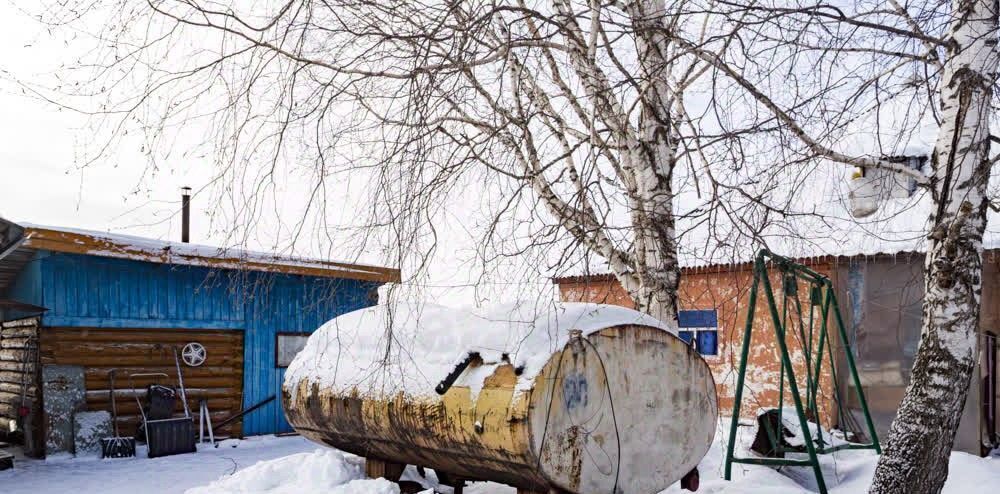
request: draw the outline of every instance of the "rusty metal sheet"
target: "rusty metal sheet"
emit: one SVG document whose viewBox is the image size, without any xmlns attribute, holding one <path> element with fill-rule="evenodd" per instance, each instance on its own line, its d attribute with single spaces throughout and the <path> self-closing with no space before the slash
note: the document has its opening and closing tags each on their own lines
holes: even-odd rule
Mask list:
<svg viewBox="0 0 1000 494">
<path fill-rule="evenodd" d="M 74 452 L 74 432 L 73 419 L 74 413 L 85 409 L 85 395 L 84 370 L 82 366 L 55 365 L 44 365 L 42 369 L 42 380 L 44 401 L 43 406 L 46 436 L 46 455 L 66 452 L 70 453 Z"/>
</svg>

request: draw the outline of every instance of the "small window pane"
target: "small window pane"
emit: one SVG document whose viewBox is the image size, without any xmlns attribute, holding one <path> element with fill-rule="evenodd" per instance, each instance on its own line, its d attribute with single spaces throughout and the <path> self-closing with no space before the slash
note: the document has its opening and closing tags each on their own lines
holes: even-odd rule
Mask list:
<svg viewBox="0 0 1000 494">
<path fill-rule="evenodd" d="M 717 327 L 717 311 L 714 309 L 700 309 L 696 310 L 680 310 L 678 314 L 678 319 L 679 327 L 684 328 L 712 328 Z"/>
<path fill-rule="evenodd" d="M 705 330 L 697 332 L 697 348 L 700 354 L 705 355 L 718 355 L 717 342 L 717 337 L 718 333 L 717 330 Z"/>
<path fill-rule="evenodd" d="M 278 334 L 276 346 L 276 367 L 288 367 L 294 357 L 304 348 L 309 336 L 308 334 Z"/>
<path fill-rule="evenodd" d="M 691 331 L 683 331 L 683 330 L 678 332 L 678 336 L 684 341 L 689 344 L 691 344 L 693 338 L 693 334 L 695 334 Z"/>
</svg>

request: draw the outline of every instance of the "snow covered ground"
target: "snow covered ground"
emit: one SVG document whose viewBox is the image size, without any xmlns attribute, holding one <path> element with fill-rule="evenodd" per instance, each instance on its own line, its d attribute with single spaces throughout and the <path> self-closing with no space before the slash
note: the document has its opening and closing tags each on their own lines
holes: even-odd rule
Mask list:
<svg viewBox="0 0 1000 494">
<path fill-rule="evenodd" d="M 209 445 L 201 445 L 198 453 L 151 459 L 146 458 L 145 446 L 139 445 L 136 458 L 121 459 L 73 458 L 66 456 L 43 460 L 16 458 L 14 470 L 0 471 L 0 491 L 5 494 L 94 493 L 119 494 L 156 494 L 183 493 L 190 488 L 207 484 L 229 474 L 242 470 L 259 462 L 317 450 L 316 444 L 298 436 L 288 437 L 261 436 L 241 440 L 228 440 L 221 442 L 219 448 L 213 448 Z"/>
<path fill-rule="evenodd" d="M 319 446 L 300 437 L 268 437 L 223 442 L 219 448 L 202 447 L 199 453 L 147 460 L 141 450 L 138 458 L 109 460 L 70 458 L 57 458 L 44 461 L 19 459 L 14 470 L 0 472 L 0 485 L 5 493 L 47 494 L 69 492 L 138 494 L 232 494 L 257 493 L 264 494 L 319 493 L 342 494 L 399 494 L 395 484 L 380 480 L 364 479 L 361 458 Z M 816 491 L 810 470 L 786 466 L 780 471 L 762 466 L 734 465 L 734 481 L 722 480 L 728 420 L 722 420 L 711 450 L 700 465 L 701 483 L 698 493 L 719 494 L 807 493 Z M 826 481 L 832 494 L 866 493 L 877 458 L 871 451 L 844 451 L 822 457 Z M 1000 458 L 981 458 L 963 453 L 952 453 L 949 478 L 944 489 L 944 494 L 966 494 L 994 491 L 1000 483 Z M 466 490 L 466 494 L 513 494 L 515 489 L 494 483 L 473 483 Z M 738 435 L 740 454 L 746 456 L 745 446 L 752 440 L 752 427 L 741 427 Z M 427 479 L 420 478 L 411 467 L 404 476 L 428 486 L 436 485 L 432 471 Z M 685 493 L 675 484 L 663 493 Z"/>
</svg>

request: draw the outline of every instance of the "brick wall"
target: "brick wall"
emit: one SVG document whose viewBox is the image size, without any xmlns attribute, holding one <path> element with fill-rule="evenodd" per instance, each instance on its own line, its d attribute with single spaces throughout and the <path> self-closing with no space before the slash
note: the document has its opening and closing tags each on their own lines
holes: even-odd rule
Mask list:
<svg viewBox="0 0 1000 494">
<path fill-rule="evenodd" d="M 719 399 L 720 415 L 726 416 L 732 413 L 743 333 L 746 322 L 749 293 L 752 282 L 752 271 L 749 265 L 728 266 L 685 270 L 681 279 L 680 296 L 682 310 L 703 309 L 716 309 L 718 316 L 718 355 L 705 357 L 713 371 Z M 745 418 L 754 418 L 759 409 L 777 406 L 780 380 L 780 355 L 766 300 L 761 292 L 757 303 L 741 415 Z M 633 307 L 631 299 L 617 281 L 609 277 L 557 279 L 561 299 L 565 301 L 586 301 Z M 830 424 L 836 410 L 832 397 L 833 387 L 828 355 L 824 356 L 818 402 L 824 426 Z M 795 329 L 787 341 L 800 392 L 805 394 L 805 359 L 801 347 L 802 342 Z M 808 317 L 808 290 L 800 283 L 800 298 L 803 308 L 804 317 Z M 780 276 L 773 272 L 770 278 L 780 305 Z M 810 265 L 813 270 L 826 274 L 830 272 L 830 265 Z M 785 389 L 785 407 L 793 407 L 786 378 Z M 814 347 L 818 345 L 819 316 L 815 323 Z M 834 329 L 831 318 L 830 331 Z M 793 313 L 789 306 L 789 317 Z"/>
</svg>

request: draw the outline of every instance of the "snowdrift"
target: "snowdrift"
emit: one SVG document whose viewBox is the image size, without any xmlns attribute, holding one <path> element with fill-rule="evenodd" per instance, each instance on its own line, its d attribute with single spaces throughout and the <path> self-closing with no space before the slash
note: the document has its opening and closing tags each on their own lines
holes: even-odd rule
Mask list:
<svg viewBox="0 0 1000 494">
<path fill-rule="evenodd" d="M 384 479 L 365 479 L 363 473 L 359 467 L 348 462 L 340 451 L 318 449 L 311 453 L 300 453 L 269 461 L 262 461 L 235 474 L 221 479 L 204 486 L 187 490 L 185 494 L 300 494 L 305 493 L 352 494 L 398 494 L 399 490 L 397 485 Z"/>
</svg>

